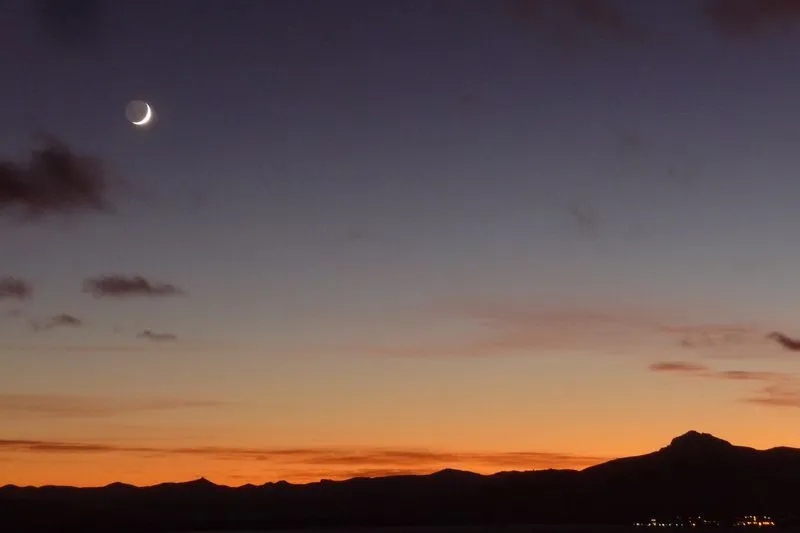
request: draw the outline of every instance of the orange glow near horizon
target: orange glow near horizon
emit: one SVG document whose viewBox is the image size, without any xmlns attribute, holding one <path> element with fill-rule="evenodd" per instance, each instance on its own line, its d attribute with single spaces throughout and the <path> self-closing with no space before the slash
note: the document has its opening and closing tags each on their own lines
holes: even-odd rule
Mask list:
<svg viewBox="0 0 800 533">
<path fill-rule="evenodd" d="M 385 451 L 381 450 L 352 452 L 344 450 L 308 450 L 289 458 L 270 459 L 268 455 L 240 458 L 233 455 L 231 450 L 221 450 L 214 455 L 197 457 L 196 454 L 154 453 L 142 455 L 121 452 L 101 453 L 72 453 L 66 458 L 63 453 L 40 452 L 35 454 L 28 452 L 13 452 L 0 455 L 0 483 L 24 486 L 65 485 L 86 487 L 101 486 L 116 482 L 145 486 L 166 482 L 180 482 L 204 477 L 218 484 L 236 486 L 284 480 L 295 483 L 315 482 L 324 479 L 340 480 L 356 477 L 376 477 L 406 474 L 428 474 L 447 468 L 490 474 L 500 471 L 557 468 L 572 468 L 579 469 L 601 462 L 604 458 L 574 457 L 532 453 L 484 454 L 436 453 L 412 451 Z"/>
<path fill-rule="evenodd" d="M 655 444 L 637 445 L 632 443 L 647 441 L 641 433 L 637 438 L 631 438 L 626 446 L 618 439 L 622 452 L 610 455 L 548 451 L 470 451 L 440 448 L 435 451 L 418 447 L 398 448 L 359 447 L 281 448 L 229 447 L 222 446 L 194 447 L 186 445 L 167 447 L 156 444 L 107 444 L 48 441 L 0 441 L 0 485 L 9 484 L 24 486 L 63 485 L 88 487 L 120 482 L 141 486 L 146 486 L 166 482 L 181 482 L 204 477 L 218 484 L 232 486 L 263 483 L 283 480 L 295 483 L 315 482 L 324 479 L 340 480 L 355 477 L 373 477 L 404 474 L 427 474 L 447 468 L 490 474 L 501 471 L 561 468 L 580 469 L 618 457 L 648 453 L 668 444 L 668 438 Z M 758 441 L 733 439 L 734 444 L 749 445 L 758 448 L 767 448 L 779 443 L 765 444 L 771 437 L 765 432 Z M 586 441 L 586 450 L 593 450 L 592 443 Z M 598 447 L 607 448 L 599 438 Z"/>
<path fill-rule="evenodd" d="M 632 313 L 548 313 L 510 306 L 468 309 L 493 324 L 487 331 L 465 332 L 446 342 L 417 338 L 417 346 L 437 346 L 427 357 L 418 347 L 398 354 L 349 354 L 333 349 L 325 354 L 295 350 L 291 357 L 275 358 L 264 355 L 290 349 L 236 352 L 236 365 L 210 349 L 157 347 L 137 354 L 84 350 L 52 353 L 53 357 L 30 354 L 28 362 L 46 361 L 15 380 L 8 380 L 0 395 L 0 484 L 98 486 L 117 481 L 139 485 L 204 478 L 229 486 L 282 480 L 300 482 L 407 473 L 429 473 L 449 467 L 487 474 L 499 471 L 586 467 L 604 460 L 653 452 L 690 429 L 710 433 L 736 444 L 762 449 L 777 446 L 800 447 L 800 426 L 793 423 L 800 396 L 799 381 L 786 354 L 765 341 L 758 330 L 708 322 L 698 325 L 661 327 L 660 323 L 681 323 L 665 314 L 634 319 Z M 689 349 L 674 342 L 686 335 L 722 341 Z M 723 358 L 714 351 L 732 332 L 743 335 Z M 554 346 L 560 337 L 570 340 L 564 348 Z M 450 356 L 462 348 L 473 356 Z"/>
</svg>

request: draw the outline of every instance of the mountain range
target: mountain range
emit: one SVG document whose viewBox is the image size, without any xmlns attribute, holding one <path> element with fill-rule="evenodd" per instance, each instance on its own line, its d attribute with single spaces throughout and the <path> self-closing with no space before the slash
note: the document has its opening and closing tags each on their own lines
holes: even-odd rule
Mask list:
<svg viewBox="0 0 800 533">
<path fill-rule="evenodd" d="M 140 531 L 259 530 L 318 526 L 561 524 L 629 524 L 654 517 L 707 516 L 726 522 L 747 514 L 771 515 L 781 525 L 800 523 L 800 449 L 782 447 L 762 450 L 738 446 L 708 434 L 689 431 L 661 449 L 645 455 L 617 459 L 581 470 L 548 470 L 498 473 L 490 475 L 447 469 L 428 475 L 409 475 L 297 484 L 279 482 L 233 488 L 217 485 L 203 478 L 185 483 L 168 483 L 146 487 L 116 483 L 98 488 L 3 486 L 0 490 L 0 516 L 3 531 Z"/>
</svg>

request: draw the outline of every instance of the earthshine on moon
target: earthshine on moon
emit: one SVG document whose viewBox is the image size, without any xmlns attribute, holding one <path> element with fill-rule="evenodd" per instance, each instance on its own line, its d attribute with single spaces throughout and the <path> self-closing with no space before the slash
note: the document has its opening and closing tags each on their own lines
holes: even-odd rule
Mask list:
<svg viewBox="0 0 800 533">
<path fill-rule="evenodd" d="M 126 117 L 130 123 L 137 127 L 141 128 L 150 125 L 154 117 L 154 112 L 151 106 L 146 102 L 139 100 L 135 100 L 128 103 L 125 111 Z"/>
</svg>

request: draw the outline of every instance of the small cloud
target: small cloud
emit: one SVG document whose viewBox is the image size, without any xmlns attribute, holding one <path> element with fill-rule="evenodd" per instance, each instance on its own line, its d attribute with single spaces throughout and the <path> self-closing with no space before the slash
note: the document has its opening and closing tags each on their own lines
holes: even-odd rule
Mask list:
<svg viewBox="0 0 800 533">
<path fill-rule="evenodd" d="M 143 412 L 195 408 L 217 407 L 223 405 L 221 402 L 177 399 L 161 399 L 141 400 L 118 398 L 49 394 L 17 394 L 8 393 L 0 395 L 0 417 L 12 415 L 36 416 L 58 418 L 94 418 L 116 416 Z"/>
<path fill-rule="evenodd" d="M 677 361 L 675 362 L 660 362 L 650 365 L 649 370 L 656 372 L 694 373 L 701 373 L 706 372 L 710 369 L 704 365 L 689 362 Z"/>
<path fill-rule="evenodd" d="M 34 329 L 38 331 L 47 330 L 64 327 L 70 327 L 74 328 L 83 326 L 84 322 L 80 319 L 72 315 L 63 313 L 53 316 L 42 324 L 34 323 L 33 324 Z"/>
<path fill-rule="evenodd" d="M 143 331 L 137 335 L 137 338 L 144 339 L 156 342 L 173 342 L 177 341 L 177 335 L 171 333 L 163 332 L 155 332 L 149 329 Z"/>
<path fill-rule="evenodd" d="M 792 351 L 800 351 L 800 340 L 790 337 L 782 333 L 778 332 L 774 332 L 767 335 L 767 338 L 777 343 L 781 346 L 787 350 Z"/>
<path fill-rule="evenodd" d="M 784 374 L 768 372 L 754 371 L 730 370 L 728 371 L 720 371 L 713 373 L 712 377 L 719 379 L 737 381 L 780 381 L 788 377 Z"/>
<path fill-rule="evenodd" d="M 581 236 L 588 239 L 597 239 L 600 235 L 600 220 L 598 214 L 592 207 L 584 205 L 576 205 L 569 208 L 568 213 L 575 224 Z"/>
<path fill-rule="evenodd" d="M 750 37 L 776 30 L 784 30 L 800 22 L 800 1 L 796 0 L 706 0 L 703 7 L 703 14 L 722 35 L 733 37 Z"/>
<path fill-rule="evenodd" d="M 51 138 L 46 141 L 43 147 L 32 151 L 29 161 L 23 164 L 0 159 L 0 213 L 6 212 L 19 215 L 28 220 L 36 220 L 46 215 L 63 214 L 85 211 L 108 211 L 111 207 L 108 197 L 108 184 L 104 169 L 98 159 L 73 153 L 64 143 Z"/>
<path fill-rule="evenodd" d="M 0 277 L 0 300 L 12 299 L 19 301 L 28 299 L 32 296 L 33 290 L 31 284 L 22 279 L 14 277 L 7 276 L 5 277 Z M 2 207 L 2 177 L 0 174 L 0 207 Z"/>
<path fill-rule="evenodd" d="M 103 297 L 120 297 L 143 296 L 162 297 L 179 295 L 184 294 L 182 290 L 171 284 L 151 281 L 141 276 L 107 275 L 88 279 L 84 281 L 84 291 L 89 293 L 98 298 Z"/>
</svg>

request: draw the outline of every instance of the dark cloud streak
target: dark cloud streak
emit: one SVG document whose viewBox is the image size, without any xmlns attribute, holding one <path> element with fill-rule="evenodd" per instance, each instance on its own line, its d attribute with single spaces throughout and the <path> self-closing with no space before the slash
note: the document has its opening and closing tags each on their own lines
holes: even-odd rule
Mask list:
<svg viewBox="0 0 800 533">
<path fill-rule="evenodd" d="M 39 323 L 35 322 L 32 324 L 35 330 L 40 331 L 49 330 L 57 328 L 68 327 L 76 328 L 84 325 L 84 321 L 70 314 L 62 313 L 50 318 L 43 323 Z"/>
<path fill-rule="evenodd" d="M 690 373 L 697 373 L 706 372 L 710 369 L 704 365 L 689 362 L 679 361 L 673 362 L 660 362 L 650 365 L 649 369 L 654 372 L 667 372 Z"/>
<path fill-rule="evenodd" d="M 95 277 L 84 280 L 84 291 L 89 293 L 98 298 L 103 297 L 126 297 L 139 296 L 162 297 L 181 295 L 183 291 L 174 285 L 166 283 L 151 281 L 141 276 L 131 276 L 115 274 Z"/>
<path fill-rule="evenodd" d="M 790 337 L 782 333 L 778 332 L 773 332 L 768 335 L 767 338 L 774 341 L 787 350 L 792 351 L 800 351 L 800 340 Z"/>
<path fill-rule="evenodd" d="M 164 332 L 157 332 L 147 329 L 138 334 L 137 338 L 151 341 L 156 342 L 173 342 L 177 341 L 177 335 L 172 333 Z"/>
</svg>

